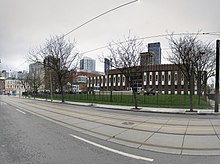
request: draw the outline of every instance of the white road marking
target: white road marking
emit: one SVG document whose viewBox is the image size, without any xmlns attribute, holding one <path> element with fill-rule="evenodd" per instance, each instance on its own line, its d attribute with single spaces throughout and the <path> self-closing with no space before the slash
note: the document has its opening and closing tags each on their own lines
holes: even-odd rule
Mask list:
<svg viewBox="0 0 220 164">
<path fill-rule="evenodd" d="M 16 109 L 17 111 L 21 113 L 26 114 L 26 113 L 18 109 Z"/>
<path fill-rule="evenodd" d="M 122 155 L 128 157 L 136 159 L 140 159 L 141 160 L 153 162 L 155 160 L 153 159 L 144 157 L 131 154 L 127 153 L 117 150 L 101 145 L 87 140 L 85 139 L 72 134 L 69 135 L 75 138 L 90 144 L 95 146 L 109 151 L 114 153 Z"/>
<path fill-rule="evenodd" d="M 6 105 L 6 103 L 5 102 L 1 102 L 0 104 L 2 105 Z"/>
</svg>

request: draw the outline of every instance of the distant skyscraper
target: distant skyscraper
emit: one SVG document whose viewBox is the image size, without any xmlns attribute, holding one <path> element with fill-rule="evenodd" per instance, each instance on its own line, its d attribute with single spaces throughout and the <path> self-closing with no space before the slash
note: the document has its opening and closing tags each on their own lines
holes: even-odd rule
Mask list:
<svg viewBox="0 0 220 164">
<path fill-rule="evenodd" d="M 7 78 L 9 77 L 9 72 L 5 71 L 7 70 L 2 70 L 2 77 Z"/>
<path fill-rule="evenodd" d="M 84 57 L 84 58 L 80 60 L 80 70 L 90 71 L 92 71 L 90 72 L 95 71 L 95 60 L 91 58 L 87 57 Z"/>
<path fill-rule="evenodd" d="M 41 75 L 43 71 L 44 65 L 40 63 L 33 63 L 29 65 L 29 72 L 30 74 L 34 74 L 38 76 L 39 75 Z"/>
<path fill-rule="evenodd" d="M 22 71 L 18 71 L 17 74 L 17 79 L 23 79 L 23 72 Z"/>
<path fill-rule="evenodd" d="M 104 58 L 104 70 L 106 74 L 107 72 L 108 70 L 109 72 L 110 66 L 110 60 L 106 58 Z"/>
<path fill-rule="evenodd" d="M 145 66 L 155 64 L 155 54 L 151 52 L 142 52 L 144 53 L 140 53 L 140 64 L 141 66 Z"/>
<path fill-rule="evenodd" d="M 155 42 L 157 43 L 149 43 L 148 46 L 148 52 L 151 52 L 155 54 L 155 64 L 161 64 L 161 51 L 160 42 Z"/>
</svg>

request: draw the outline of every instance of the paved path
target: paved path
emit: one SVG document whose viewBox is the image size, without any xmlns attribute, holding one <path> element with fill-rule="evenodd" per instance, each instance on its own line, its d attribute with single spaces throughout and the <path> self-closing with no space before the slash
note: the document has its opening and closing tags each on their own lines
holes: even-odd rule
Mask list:
<svg viewBox="0 0 220 164">
<path fill-rule="evenodd" d="M 72 129 L 104 140 L 140 149 L 166 153 L 185 155 L 220 155 L 220 122 L 219 115 L 215 115 L 211 118 L 188 118 L 186 117 L 180 118 L 172 116 L 158 116 L 152 115 L 142 116 L 127 114 L 117 114 L 113 112 L 108 112 L 96 110 L 91 110 L 94 108 L 92 107 L 72 106 L 58 103 L 48 103 L 44 101 L 36 101 L 11 98 L 9 99 L 3 98 L 4 101 L 12 105 L 17 106 L 20 110 L 27 111 Z M 117 109 L 123 109 L 119 107 L 118 105 Z"/>
</svg>

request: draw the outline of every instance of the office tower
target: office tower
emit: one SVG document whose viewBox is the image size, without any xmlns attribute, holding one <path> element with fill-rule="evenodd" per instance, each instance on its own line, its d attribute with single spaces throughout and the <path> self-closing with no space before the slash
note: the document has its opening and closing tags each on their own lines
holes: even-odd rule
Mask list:
<svg viewBox="0 0 220 164">
<path fill-rule="evenodd" d="M 2 70 L 2 77 L 6 78 L 5 79 L 9 77 L 9 72 L 5 71 L 7 70 Z"/>
<path fill-rule="evenodd" d="M 144 53 L 140 53 L 140 65 L 143 66 L 151 65 L 155 64 L 155 54 L 151 52 L 142 52 Z"/>
<path fill-rule="evenodd" d="M 155 64 L 161 64 L 161 51 L 160 42 L 155 42 L 157 43 L 149 43 L 148 46 L 148 52 L 151 52 L 155 54 Z"/>
<path fill-rule="evenodd" d="M 95 60 L 91 58 L 87 57 L 84 57 L 84 58 L 80 60 L 80 70 L 90 71 L 91 72 L 95 71 Z"/>
<path fill-rule="evenodd" d="M 43 64 L 39 63 L 33 63 L 29 65 L 29 73 L 32 74 L 38 75 L 42 74 L 44 66 Z"/>
<path fill-rule="evenodd" d="M 110 67 L 110 60 L 108 58 L 104 58 L 104 72 L 107 73 L 109 71 Z"/>
</svg>

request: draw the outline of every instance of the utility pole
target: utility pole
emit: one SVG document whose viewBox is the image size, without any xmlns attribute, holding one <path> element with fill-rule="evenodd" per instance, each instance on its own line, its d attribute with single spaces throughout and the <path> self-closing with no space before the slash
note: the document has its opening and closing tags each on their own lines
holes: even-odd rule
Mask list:
<svg viewBox="0 0 220 164">
<path fill-rule="evenodd" d="M 112 92 L 113 88 L 113 79 L 114 75 L 112 73 L 111 76 L 111 83 L 110 96 L 110 102 L 112 102 L 113 101 L 112 96 L 113 96 Z M 112 71 L 112 60 L 114 59 L 110 58 L 110 68 Z"/>
<path fill-rule="evenodd" d="M 220 40 L 217 40 L 216 43 L 216 72 L 215 87 L 215 112 L 219 112 L 219 79 L 220 81 L 219 76 L 219 65 L 220 63 L 219 64 L 220 57 L 219 59 L 220 54 L 218 53 L 220 53 L 219 48 L 220 50 Z"/>
<path fill-rule="evenodd" d="M 52 80 L 51 69 L 50 72 L 50 90 L 51 102 L 53 101 L 53 95 L 52 90 L 53 92 Z"/>
<path fill-rule="evenodd" d="M 2 77 L 2 73 L 1 66 L 1 58 L 0 60 L 0 77 Z"/>
</svg>

